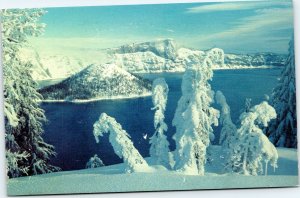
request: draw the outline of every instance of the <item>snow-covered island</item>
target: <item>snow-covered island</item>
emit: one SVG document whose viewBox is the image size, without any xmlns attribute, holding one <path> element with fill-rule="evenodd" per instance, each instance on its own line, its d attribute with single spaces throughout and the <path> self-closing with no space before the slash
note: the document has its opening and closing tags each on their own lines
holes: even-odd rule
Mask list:
<svg viewBox="0 0 300 198">
<path fill-rule="evenodd" d="M 145 80 L 138 76 L 132 74 L 119 67 L 114 64 L 98 64 L 89 66 L 80 72 L 72 76 L 57 84 L 42 88 L 38 91 L 43 95 L 44 101 L 49 102 L 69 101 L 76 102 L 85 102 L 97 100 L 110 99 L 128 98 L 139 97 L 143 97 L 151 95 L 151 85 L 149 81 Z"/>
</svg>

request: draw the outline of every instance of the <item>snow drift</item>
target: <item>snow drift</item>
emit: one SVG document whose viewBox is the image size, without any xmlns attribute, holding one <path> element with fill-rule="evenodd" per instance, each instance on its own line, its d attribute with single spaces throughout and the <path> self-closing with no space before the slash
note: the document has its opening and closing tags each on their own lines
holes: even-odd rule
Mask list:
<svg viewBox="0 0 300 198">
<path fill-rule="evenodd" d="M 17 178 L 8 180 L 8 185 L 7 192 L 9 196 L 18 195 L 56 194 L 82 193 L 111 192 L 146 191 L 185 190 L 204 189 L 245 188 L 272 187 L 288 187 L 298 185 L 298 176 L 297 149 L 278 148 L 279 158 L 278 163 L 279 167 L 275 172 L 269 171 L 268 176 L 245 176 L 233 174 L 224 174 L 223 164 L 225 159 L 222 156 L 222 150 L 220 146 L 213 146 L 213 154 L 211 163 L 207 163 L 205 168 L 206 170 L 205 176 L 196 176 L 186 175 L 167 170 L 161 166 L 154 166 L 151 164 L 152 158 L 146 158 L 149 165 L 155 168 L 155 171 L 150 173 L 140 173 L 124 174 L 124 164 L 119 164 L 97 168 L 74 171 L 67 171 L 34 176 Z"/>
</svg>

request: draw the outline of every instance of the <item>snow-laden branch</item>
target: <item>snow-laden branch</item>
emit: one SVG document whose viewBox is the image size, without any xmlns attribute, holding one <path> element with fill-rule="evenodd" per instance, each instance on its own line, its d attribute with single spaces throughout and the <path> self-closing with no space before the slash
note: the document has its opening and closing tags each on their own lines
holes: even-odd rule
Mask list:
<svg viewBox="0 0 300 198">
<path fill-rule="evenodd" d="M 147 163 L 140 154 L 133 144 L 128 133 L 124 130 L 123 130 L 121 125 L 113 118 L 104 113 L 103 112 L 100 116 L 99 120 L 95 122 L 93 126 L 94 128 L 93 133 L 95 137 L 97 143 L 99 143 L 99 137 L 104 136 L 102 135 L 109 132 L 109 140 L 117 156 L 124 160 L 125 167 L 125 173 L 138 172 L 146 172 L 150 170 L 150 168 Z"/>
</svg>

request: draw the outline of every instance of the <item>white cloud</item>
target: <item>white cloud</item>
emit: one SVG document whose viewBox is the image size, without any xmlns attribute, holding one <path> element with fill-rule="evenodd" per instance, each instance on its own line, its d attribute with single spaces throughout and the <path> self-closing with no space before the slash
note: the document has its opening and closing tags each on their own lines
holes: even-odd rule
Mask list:
<svg viewBox="0 0 300 198">
<path fill-rule="evenodd" d="M 168 32 L 174 33 L 175 31 L 172 29 L 166 29 L 167 33 Z"/>
<path fill-rule="evenodd" d="M 256 9 L 268 7 L 273 6 L 290 6 L 291 4 L 291 2 L 276 1 L 253 1 L 251 2 L 238 2 L 226 3 L 226 2 L 200 6 L 190 8 L 189 7 L 187 12 L 190 13 L 202 13 L 211 12 L 224 11 L 243 10 Z"/>
<path fill-rule="evenodd" d="M 195 45 L 197 44 L 203 48 L 211 48 L 212 46 L 216 46 L 233 50 L 238 51 L 262 51 L 285 52 L 287 47 L 288 42 L 292 35 L 284 35 L 284 32 L 289 32 L 293 27 L 293 11 L 291 7 L 288 8 L 278 8 L 260 9 L 256 10 L 254 15 L 232 21 L 230 26 L 226 29 L 222 31 L 206 35 L 200 35 L 191 39 L 192 40 L 188 42 Z"/>
<path fill-rule="evenodd" d="M 293 26 L 293 13 L 292 9 L 278 8 L 272 9 L 264 9 L 256 11 L 256 15 L 232 22 L 235 26 L 231 29 L 225 30 L 225 31 L 209 35 L 206 37 L 202 38 L 203 40 L 208 39 L 215 39 L 233 37 L 242 36 L 247 35 L 248 36 L 252 34 L 259 35 L 264 34 L 278 30 L 292 28 Z"/>
</svg>

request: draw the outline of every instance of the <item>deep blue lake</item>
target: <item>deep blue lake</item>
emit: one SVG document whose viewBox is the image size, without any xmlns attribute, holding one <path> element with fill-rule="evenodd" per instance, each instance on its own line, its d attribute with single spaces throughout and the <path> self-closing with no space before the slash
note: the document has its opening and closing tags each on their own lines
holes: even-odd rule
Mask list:
<svg viewBox="0 0 300 198">
<path fill-rule="evenodd" d="M 130 135 L 135 146 L 144 157 L 149 156 L 149 138 L 154 133 L 153 120 L 154 113 L 151 109 L 152 105 L 151 97 L 142 98 L 99 101 L 87 103 L 42 103 L 42 107 L 45 111 L 48 122 L 44 125 L 45 132 L 44 137 L 45 141 L 55 146 L 57 157 L 51 160 L 52 164 L 60 167 L 64 170 L 70 170 L 83 169 L 89 158 L 96 154 L 103 160 L 104 164 L 108 165 L 123 162 L 114 153 L 113 149 L 108 140 L 108 136 L 101 137 L 99 145 L 97 144 L 93 135 L 93 125 L 98 119 L 101 113 L 105 112 L 116 119 Z M 280 69 L 252 69 L 250 70 L 220 70 L 214 71 L 214 77 L 211 83 L 213 91 L 221 90 L 226 97 L 231 109 L 233 121 L 238 124 L 238 118 L 244 106 L 245 98 L 251 98 L 253 106 L 266 99 L 266 94 L 270 95 L 277 82 L 278 77 L 280 73 Z M 182 74 L 176 73 L 164 73 L 162 74 L 143 74 L 142 77 L 152 80 L 159 77 L 164 77 L 169 86 L 169 90 L 168 101 L 166 113 L 166 122 L 169 128 L 167 134 L 170 144 L 170 149 L 174 150 L 174 142 L 171 137 L 175 132 L 175 128 L 171 124 L 177 104 L 177 102 L 181 95 L 181 82 Z M 218 144 L 220 127 L 216 127 L 215 132 L 216 138 L 213 144 Z M 145 134 L 149 135 L 147 139 L 142 138 Z M 214 107 L 219 108 L 215 103 Z"/>
</svg>

